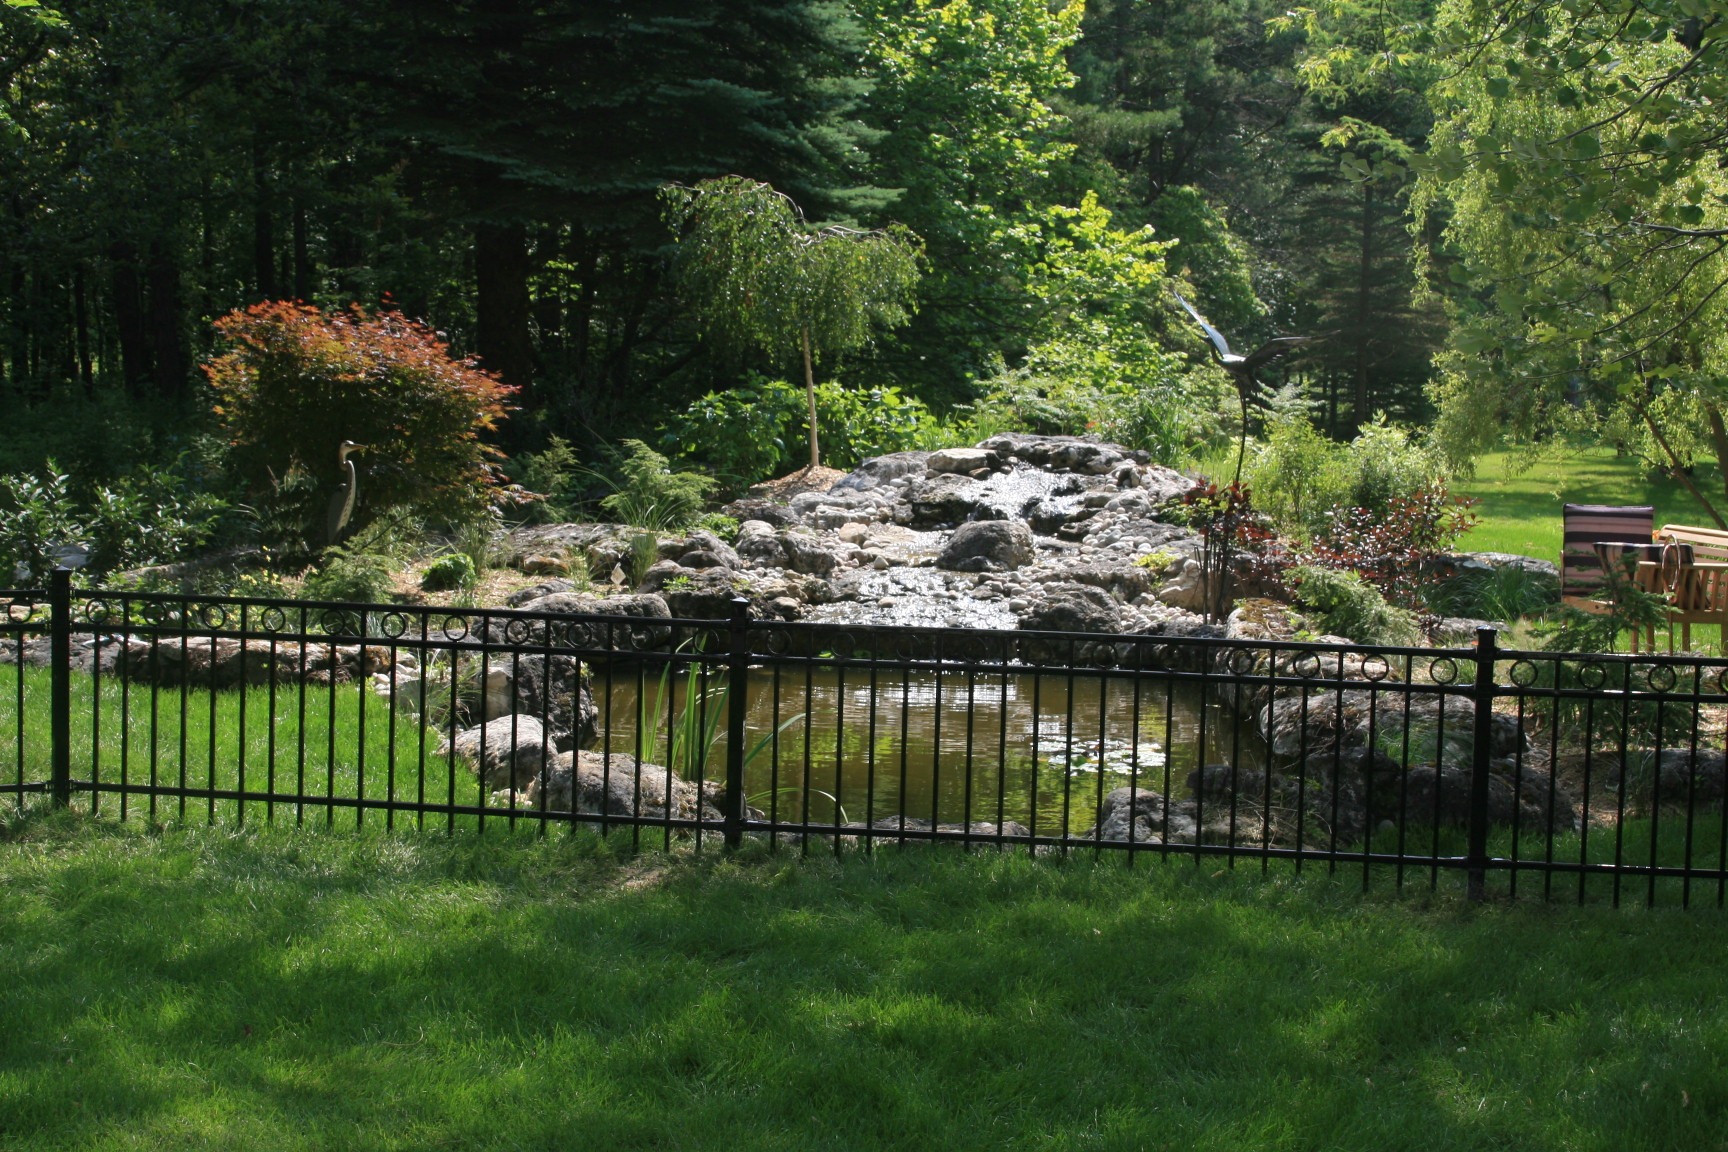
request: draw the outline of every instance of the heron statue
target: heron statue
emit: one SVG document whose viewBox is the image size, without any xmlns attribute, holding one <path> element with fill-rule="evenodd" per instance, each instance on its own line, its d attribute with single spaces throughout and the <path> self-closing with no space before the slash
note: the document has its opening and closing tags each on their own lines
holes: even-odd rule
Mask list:
<svg viewBox="0 0 1728 1152">
<path fill-rule="evenodd" d="M 326 544 L 335 544 L 340 540 L 352 517 L 357 497 L 357 469 L 350 457 L 352 453 L 364 450 L 365 446 L 344 439 L 338 447 L 338 465 L 341 472 L 340 486 L 333 495 L 328 506 L 326 522 Z"/>
<path fill-rule="evenodd" d="M 1178 293 L 1173 293 L 1176 299 L 1206 334 L 1210 341 L 1216 361 L 1231 377 L 1237 389 L 1241 408 L 1241 428 L 1238 457 L 1234 483 L 1239 483 L 1245 454 L 1248 425 L 1248 410 L 1251 399 L 1257 395 L 1260 387 L 1255 372 L 1317 338 L 1306 336 L 1286 336 L 1273 338 L 1247 356 L 1232 352 L 1224 336 L 1204 319 L 1194 307 Z"/>
</svg>

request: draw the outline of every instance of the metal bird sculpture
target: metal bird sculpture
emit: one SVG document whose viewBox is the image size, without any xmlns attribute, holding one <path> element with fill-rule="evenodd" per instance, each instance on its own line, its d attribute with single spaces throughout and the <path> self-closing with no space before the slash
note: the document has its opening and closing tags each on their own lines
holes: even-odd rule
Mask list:
<svg viewBox="0 0 1728 1152">
<path fill-rule="evenodd" d="M 357 468 L 349 456 L 354 452 L 364 450 L 364 446 L 349 440 L 343 440 L 338 448 L 338 465 L 341 472 L 341 481 L 328 506 L 326 522 L 326 544 L 336 544 L 342 536 L 353 514 L 357 496 Z"/>
<path fill-rule="evenodd" d="M 1248 425 L 1248 409 L 1251 399 L 1256 398 L 1260 387 L 1256 374 L 1258 369 L 1277 360 L 1317 338 L 1304 336 L 1286 336 L 1273 338 L 1247 356 L 1232 352 L 1224 336 L 1204 319 L 1194 307 L 1178 293 L 1173 293 L 1176 299 L 1206 334 L 1209 339 L 1217 362 L 1232 378 L 1237 389 L 1241 408 L 1241 429 L 1235 481 L 1239 483 L 1245 451 Z"/>
</svg>

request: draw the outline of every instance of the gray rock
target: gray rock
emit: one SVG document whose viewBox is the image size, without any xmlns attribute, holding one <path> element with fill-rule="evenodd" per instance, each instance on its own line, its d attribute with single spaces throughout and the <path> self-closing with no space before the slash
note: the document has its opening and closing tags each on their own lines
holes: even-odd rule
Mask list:
<svg viewBox="0 0 1728 1152">
<path fill-rule="evenodd" d="M 936 560 L 937 568 L 958 571 L 1012 571 L 1032 562 L 1035 553 L 1031 529 L 1023 521 L 993 521 L 962 523 L 951 536 Z"/>
<path fill-rule="evenodd" d="M 556 578 L 525 588 L 517 590 L 506 598 L 507 606 L 515 608 L 550 595 L 572 591 L 575 586 L 569 579 Z"/>
<path fill-rule="evenodd" d="M 1004 457 L 1013 456 L 1046 470 L 1074 472 L 1092 475 L 1103 475 L 1113 471 L 1124 462 L 1146 462 L 1145 454 L 1132 452 L 1119 446 L 1087 438 L 1063 436 L 1044 436 L 1016 433 L 1004 433 L 981 442 L 978 447 L 993 451 Z"/>
<path fill-rule="evenodd" d="M 641 651 L 663 647 L 671 638 L 671 629 L 660 622 L 670 620 L 671 614 L 663 597 L 657 594 L 628 594 L 603 597 L 574 593 L 556 593 L 521 605 L 521 611 L 553 617 L 576 615 L 597 615 L 628 618 L 634 623 L 557 621 L 552 637 L 560 646 L 611 651 Z M 528 620 L 515 625 L 514 631 L 526 637 L 528 643 L 545 643 L 545 622 Z"/>
<path fill-rule="evenodd" d="M 1098 821 L 1094 827 L 1075 835 L 1073 839 L 1083 841 L 1128 842 L 1152 845 L 1194 843 L 1198 834 L 1191 803 L 1171 804 L 1161 793 L 1145 788 L 1120 787 L 1107 794 L 1099 810 Z"/>
<path fill-rule="evenodd" d="M 1020 629 L 1084 633 L 1117 633 L 1121 610 L 1119 604 L 1108 593 L 1093 587 L 1072 583 L 1053 582 L 1043 586 L 1040 592 L 1041 598 L 1019 617 Z"/>
<path fill-rule="evenodd" d="M 722 791 L 717 781 L 707 781 L 700 785 L 683 779 L 663 765 L 637 761 L 628 755 L 584 751 L 557 756 L 514 797 L 518 808 L 551 812 L 569 812 L 643 819 L 718 820 L 722 819 Z M 763 813 L 750 808 L 745 815 L 752 819 L 763 819 Z"/>
<path fill-rule="evenodd" d="M 1000 458 L 996 453 L 980 448 L 949 448 L 932 453 L 925 464 L 929 474 L 953 473 L 970 474 L 983 469 L 992 469 L 998 465 Z"/>
<path fill-rule="evenodd" d="M 832 543 L 807 532 L 788 531 L 778 539 L 786 556 L 786 567 L 796 572 L 811 575 L 827 575 L 840 566 L 841 556 L 837 542 Z"/>
<path fill-rule="evenodd" d="M 829 491 L 834 493 L 863 492 L 875 489 L 903 477 L 921 474 L 925 471 L 930 452 L 908 451 L 872 458 L 861 463 L 858 468 L 835 483 Z"/>
<path fill-rule="evenodd" d="M 766 521 L 749 521 L 741 525 L 734 549 L 743 563 L 753 567 L 787 567 L 788 556 L 779 536 Z"/>
<path fill-rule="evenodd" d="M 506 715 L 458 733 L 450 743 L 450 753 L 480 775 L 489 789 L 513 788 L 523 790 L 558 757 L 558 751 L 547 738 L 541 723 L 532 716 Z"/>
</svg>

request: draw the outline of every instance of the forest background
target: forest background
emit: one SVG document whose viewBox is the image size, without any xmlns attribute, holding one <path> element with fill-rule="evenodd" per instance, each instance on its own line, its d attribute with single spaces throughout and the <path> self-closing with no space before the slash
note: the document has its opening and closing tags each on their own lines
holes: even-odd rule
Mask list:
<svg viewBox="0 0 1728 1152">
<path fill-rule="evenodd" d="M 799 462 L 794 358 L 707 341 L 674 276 L 677 249 L 660 190 L 732 172 L 772 183 L 817 222 L 910 228 L 924 251 L 911 321 L 820 367 L 838 423 L 876 428 L 858 452 L 909 446 L 930 429 L 1096 431 L 1179 464 L 1230 441 L 1235 396 L 1173 294 L 1188 295 L 1241 352 L 1276 333 L 1330 334 L 1285 368 L 1322 434 L 1347 440 L 1378 414 L 1429 430 L 1452 459 L 1561 432 L 1603 436 L 1679 477 L 1728 446 L 1721 410 L 1727 225 L 1722 168 L 1722 1 L 1345 0 L 1296 9 L 1259 0 L 510 0 L 82 0 L 0 3 L 0 389 L 9 415 L 0 446 L 6 472 L 57 463 L 89 483 L 172 465 L 195 487 L 222 470 L 202 363 L 217 350 L 217 318 L 263 300 L 402 310 L 516 389 L 499 446 L 518 462 L 566 441 L 582 461 L 637 437 L 735 484 Z"/>
</svg>

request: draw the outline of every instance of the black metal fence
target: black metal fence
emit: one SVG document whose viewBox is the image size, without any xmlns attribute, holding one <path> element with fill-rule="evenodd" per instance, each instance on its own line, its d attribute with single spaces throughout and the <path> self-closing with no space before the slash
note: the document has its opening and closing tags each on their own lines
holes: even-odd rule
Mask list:
<svg viewBox="0 0 1728 1152">
<path fill-rule="evenodd" d="M 1536 889 L 1545 897 L 1725 902 L 1728 892 L 1728 824 L 1723 817 L 1727 662 L 1715 659 L 1503 651 L 1489 628 L 1471 649 L 1416 649 L 1269 641 L 860 627 L 750 620 L 741 600 L 726 621 L 280 601 L 75 589 L 61 572 L 47 591 L 0 592 L 0 802 L 40 795 L 120 818 L 464 828 L 589 825 L 634 844 L 736 844 L 748 836 L 804 851 L 867 851 L 883 841 L 940 840 L 1051 853 L 1095 852 L 1349 868 L 1403 886 L 1461 872 L 1471 896 Z"/>
</svg>

